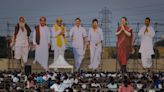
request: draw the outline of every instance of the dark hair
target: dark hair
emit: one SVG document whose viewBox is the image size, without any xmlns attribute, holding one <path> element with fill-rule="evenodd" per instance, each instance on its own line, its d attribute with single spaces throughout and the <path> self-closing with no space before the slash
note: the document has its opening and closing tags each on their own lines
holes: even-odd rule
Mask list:
<svg viewBox="0 0 164 92">
<path fill-rule="evenodd" d="M 19 17 L 19 22 L 22 18 L 24 22 L 25 20 L 26 19 L 22 16 Z"/>
<path fill-rule="evenodd" d="M 81 21 L 81 19 L 80 18 L 76 18 L 75 21 L 77 20 Z"/>
<path fill-rule="evenodd" d="M 124 78 L 123 81 L 124 86 L 127 87 L 128 87 L 128 86 L 130 83 L 130 81 L 129 81 L 127 76 L 122 77 Z"/>
<path fill-rule="evenodd" d="M 127 20 L 127 18 L 126 17 L 121 17 L 124 19 L 125 19 L 126 22 Z"/>
<path fill-rule="evenodd" d="M 56 79 L 56 83 L 59 84 L 60 84 L 61 80 L 59 76 L 57 76 Z"/>
<path fill-rule="evenodd" d="M 151 21 L 150 17 L 146 17 L 145 20 L 147 20 Z"/>
<path fill-rule="evenodd" d="M 144 92 L 144 89 L 140 89 L 140 90 L 137 91 L 139 92 Z"/>
<path fill-rule="evenodd" d="M 128 87 L 128 80 L 124 80 L 123 82 L 125 87 Z"/>
<path fill-rule="evenodd" d="M 46 21 L 46 17 L 42 16 L 42 18 L 41 16 L 39 20 L 41 21 L 41 19 L 45 19 L 43 20 Z"/>
<path fill-rule="evenodd" d="M 97 19 L 94 19 L 93 18 L 92 23 L 97 22 L 98 24 L 98 20 Z"/>
</svg>

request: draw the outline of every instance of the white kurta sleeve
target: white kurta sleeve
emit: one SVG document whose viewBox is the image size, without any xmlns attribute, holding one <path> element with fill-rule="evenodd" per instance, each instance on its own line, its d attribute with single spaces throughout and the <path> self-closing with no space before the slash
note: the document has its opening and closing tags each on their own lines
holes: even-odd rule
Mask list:
<svg viewBox="0 0 164 92">
<path fill-rule="evenodd" d="M 50 28 L 46 29 L 48 30 L 48 43 L 50 44 L 51 43 L 51 39 Z"/>
<path fill-rule="evenodd" d="M 34 30 L 33 33 L 33 44 L 36 45 L 36 30 Z"/>
<path fill-rule="evenodd" d="M 152 38 L 155 36 L 155 32 L 153 28 L 151 27 L 150 26 L 150 31 L 148 32 L 148 36 Z"/>
</svg>

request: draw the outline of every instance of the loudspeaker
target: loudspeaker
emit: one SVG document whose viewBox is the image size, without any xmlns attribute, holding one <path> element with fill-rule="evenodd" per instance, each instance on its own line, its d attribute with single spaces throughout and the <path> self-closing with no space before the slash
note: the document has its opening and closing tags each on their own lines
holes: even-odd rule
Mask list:
<svg viewBox="0 0 164 92">
<path fill-rule="evenodd" d="M 8 54 L 7 51 L 8 53 L 8 49 L 6 37 L 0 37 L 0 44 L 1 42 L 0 47 L 0 58 L 7 58 Z"/>
<path fill-rule="evenodd" d="M 25 65 L 25 70 L 24 68 L 25 72 L 25 76 L 26 74 L 27 76 L 31 74 L 31 65 Z"/>
</svg>

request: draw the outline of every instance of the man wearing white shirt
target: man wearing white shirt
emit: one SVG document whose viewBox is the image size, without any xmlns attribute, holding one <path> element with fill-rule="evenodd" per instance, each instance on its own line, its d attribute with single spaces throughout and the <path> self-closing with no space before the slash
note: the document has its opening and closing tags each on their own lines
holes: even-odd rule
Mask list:
<svg viewBox="0 0 164 92">
<path fill-rule="evenodd" d="M 98 27 L 98 20 L 96 19 L 95 18 L 92 22 L 92 26 L 89 30 L 88 39 L 88 48 L 90 48 L 90 58 L 91 56 L 89 68 L 93 69 L 93 70 L 97 69 L 100 63 L 101 58 L 102 46 L 103 36 L 102 29 Z"/>
<path fill-rule="evenodd" d="M 151 68 L 152 64 L 152 57 L 150 57 L 154 54 L 153 45 L 153 38 L 155 34 L 155 32 L 153 28 L 153 27 L 150 26 L 150 19 L 148 16 L 145 20 L 145 26 L 142 27 L 139 32 L 138 35 L 141 39 L 141 43 L 139 51 L 141 54 L 141 58 L 142 64 L 144 68 L 149 70 Z"/>
<path fill-rule="evenodd" d="M 60 78 L 57 78 L 56 81 L 56 83 L 55 83 L 49 88 L 56 92 L 63 92 L 65 88 L 63 84 L 62 82 L 61 84 Z"/>
<path fill-rule="evenodd" d="M 86 32 L 85 27 L 84 29 L 81 25 L 81 21 L 80 18 L 76 18 L 75 21 L 75 25 L 70 31 L 70 35 L 72 43 L 73 51 L 74 55 L 75 63 L 76 70 L 79 70 L 82 60 L 84 56 L 84 51 L 86 47 L 86 41 L 85 43 L 86 39 Z"/>
<path fill-rule="evenodd" d="M 66 74 L 63 80 L 63 83 L 65 87 L 66 88 L 70 87 L 71 89 L 72 85 L 70 78 L 69 79 L 67 75 Z"/>
</svg>

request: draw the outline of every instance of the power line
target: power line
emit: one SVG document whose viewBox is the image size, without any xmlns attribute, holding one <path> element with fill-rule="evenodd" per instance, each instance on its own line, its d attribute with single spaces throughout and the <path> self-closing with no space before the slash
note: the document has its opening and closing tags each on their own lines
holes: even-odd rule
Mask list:
<svg viewBox="0 0 164 92">
<path fill-rule="evenodd" d="M 76 15 L 77 14 L 79 15 L 79 14 L 94 14 L 99 11 L 84 11 L 84 12 L 75 12 L 76 13 L 50 14 L 50 15 L 45 15 L 46 17 L 58 17 L 58 16 L 62 16 L 63 18 L 64 16 L 72 16 L 72 15 Z M 42 15 L 37 15 L 37 16 L 25 16 L 26 19 L 30 18 L 30 19 L 35 19 L 35 18 L 38 18 L 41 17 Z M 1 17 L 0 19 L 18 19 L 19 16 L 16 16 L 16 17 Z M 44 14 L 43 14 L 44 15 Z"/>
<path fill-rule="evenodd" d="M 153 7 L 158 7 L 156 6 L 161 7 L 162 6 L 163 8 L 163 4 L 162 3 L 160 4 L 155 5 L 153 4 L 148 5 L 133 7 L 135 6 L 124 8 L 122 8 L 122 7 L 118 9 L 113 9 L 113 11 L 117 11 L 128 10 L 128 11 L 131 10 L 142 9 L 150 7 L 152 8 Z"/>
</svg>

